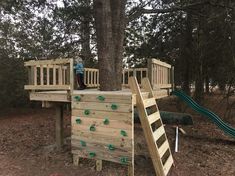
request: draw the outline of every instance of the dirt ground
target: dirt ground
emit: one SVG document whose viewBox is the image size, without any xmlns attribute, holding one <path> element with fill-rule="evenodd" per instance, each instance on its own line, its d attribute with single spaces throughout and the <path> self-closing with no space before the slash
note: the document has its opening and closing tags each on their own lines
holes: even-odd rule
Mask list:
<svg viewBox="0 0 235 176">
<path fill-rule="evenodd" d="M 83 160 L 78 168 L 72 165 L 72 156 L 70 153 L 69 139 L 63 151 L 56 151 L 53 146 L 55 142 L 55 119 L 53 118 L 55 111 L 52 109 L 29 108 L 25 109 L 8 109 L 1 112 L 0 117 L 0 176 L 86 176 L 90 175 L 103 176 L 125 176 L 128 169 L 124 166 L 108 162 L 104 162 L 102 172 L 96 172 L 94 166 L 94 161 L 87 160 Z M 167 135 L 170 143 L 175 163 L 169 174 L 171 176 L 235 176 L 235 140 L 227 136 L 213 124 L 188 108 L 186 109 L 183 107 L 187 112 L 193 115 L 194 126 L 180 126 L 186 131 L 186 135 L 180 134 L 179 143 L 179 152 L 174 154 L 174 147 L 175 129 L 171 126 L 166 126 Z M 149 176 L 154 175 L 151 160 L 144 158 L 136 158 L 135 175 L 140 176 Z M 205 106 L 210 108 L 220 115 L 224 115 L 225 102 L 219 103 L 220 98 L 216 96 L 206 98 Z M 173 111 L 179 112 L 176 99 L 172 98 L 159 101 L 160 110 Z M 70 119 L 69 112 L 65 112 L 66 126 L 66 135 L 69 136 L 69 125 Z M 224 119 L 235 127 L 235 113 L 232 112 L 233 119 Z"/>
</svg>

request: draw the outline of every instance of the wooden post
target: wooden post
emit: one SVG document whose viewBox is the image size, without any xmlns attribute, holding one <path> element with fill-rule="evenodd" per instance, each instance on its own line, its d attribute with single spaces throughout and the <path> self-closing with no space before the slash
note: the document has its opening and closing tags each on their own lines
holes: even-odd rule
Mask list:
<svg viewBox="0 0 235 176">
<path fill-rule="evenodd" d="M 147 66 L 148 64 L 148 77 L 150 81 L 152 88 L 153 86 L 153 81 L 152 68 L 152 59 L 148 59 Z"/>
<path fill-rule="evenodd" d="M 175 87 L 174 78 L 174 66 L 172 66 L 171 69 L 171 80 L 172 90 L 173 92 Z"/>
<path fill-rule="evenodd" d="M 57 104 L 59 105 L 56 105 L 55 110 L 56 108 L 56 145 L 57 149 L 62 149 L 64 143 L 63 139 L 64 141 L 63 134 L 63 106 L 61 104 Z"/>
<path fill-rule="evenodd" d="M 101 171 L 102 169 L 102 160 L 96 160 L 96 171 Z"/>
</svg>

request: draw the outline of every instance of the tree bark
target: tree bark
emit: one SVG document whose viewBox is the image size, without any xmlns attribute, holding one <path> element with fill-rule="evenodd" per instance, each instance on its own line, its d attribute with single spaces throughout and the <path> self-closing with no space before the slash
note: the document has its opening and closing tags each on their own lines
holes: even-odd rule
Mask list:
<svg viewBox="0 0 235 176">
<path fill-rule="evenodd" d="M 81 30 L 81 48 L 82 46 L 81 52 L 82 58 L 84 58 L 85 65 L 88 67 L 90 67 L 94 64 L 92 55 L 90 45 L 90 40 L 91 30 L 90 26 L 92 19 L 90 6 L 91 2 L 91 0 L 83 0 L 83 9 L 84 7 L 87 11 L 87 13 L 82 14 L 81 19 L 80 32 Z"/>
<path fill-rule="evenodd" d="M 97 40 L 98 56 L 100 76 L 99 80 L 100 82 L 100 90 L 109 91 L 121 90 L 122 86 L 121 81 L 122 71 L 123 49 L 124 36 L 125 24 L 125 9 L 126 1 L 124 0 L 115 1 L 109 0 L 104 1 L 102 0 L 94 0 L 94 13 L 96 29 Z"/>
</svg>

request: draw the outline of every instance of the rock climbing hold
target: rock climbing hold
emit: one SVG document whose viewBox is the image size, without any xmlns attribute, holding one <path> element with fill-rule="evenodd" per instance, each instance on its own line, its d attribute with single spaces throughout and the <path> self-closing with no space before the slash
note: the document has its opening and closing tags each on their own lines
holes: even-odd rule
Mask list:
<svg viewBox="0 0 235 176">
<path fill-rule="evenodd" d="M 74 98 L 76 99 L 74 100 L 81 101 L 81 97 L 79 96 L 75 96 Z"/>
<path fill-rule="evenodd" d="M 122 164 L 127 164 L 128 162 L 128 158 L 126 157 L 122 157 L 121 156 L 120 161 Z"/>
<path fill-rule="evenodd" d="M 86 146 L 86 142 L 81 140 L 80 143 L 84 148 Z"/>
<path fill-rule="evenodd" d="M 127 136 L 127 134 L 125 130 L 121 130 L 120 133 L 122 136 Z"/>
<path fill-rule="evenodd" d="M 109 119 L 107 118 L 105 118 L 103 122 L 105 124 L 103 125 L 108 125 L 109 123 Z"/>
<path fill-rule="evenodd" d="M 96 156 L 96 153 L 94 152 L 90 152 L 89 155 L 92 159 L 93 158 Z"/>
<path fill-rule="evenodd" d="M 91 125 L 90 127 L 90 131 L 96 131 L 96 129 L 95 125 Z"/>
<path fill-rule="evenodd" d="M 108 147 L 110 151 L 114 151 L 116 148 L 113 146 L 115 145 L 109 144 Z"/>
<path fill-rule="evenodd" d="M 112 104 L 111 107 L 112 110 L 117 110 L 118 106 L 116 104 Z"/>
<path fill-rule="evenodd" d="M 77 118 L 76 121 L 77 124 L 81 124 L 81 119 L 79 118 Z"/>
<path fill-rule="evenodd" d="M 90 113 L 90 110 L 86 109 L 85 111 L 84 109 L 84 114 L 87 115 L 91 114 Z"/>
<path fill-rule="evenodd" d="M 100 96 L 97 97 L 98 100 L 103 101 L 105 100 L 105 97 L 100 95 Z"/>
</svg>

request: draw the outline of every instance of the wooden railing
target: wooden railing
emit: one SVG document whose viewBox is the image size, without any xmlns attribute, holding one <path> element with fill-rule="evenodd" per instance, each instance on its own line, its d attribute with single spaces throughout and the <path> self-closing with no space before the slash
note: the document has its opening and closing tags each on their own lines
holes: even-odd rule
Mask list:
<svg viewBox="0 0 235 176">
<path fill-rule="evenodd" d="M 29 75 L 29 83 L 23 87 L 27 90 L 71 90 L 73 87 L 74 78 L 73 75 L 73 59 L 57 59 L 55 60 L 45 60 L 31 61 L 25 62 L 25 66 L 28 67 Z"/>
<path fill-rule="evenodd" d="M 125 87 L 129 87 L 128 78 L 132 76 L 135 76 L 136 77 L 139 84 L 143 84 L 141 82 L 143 78 L 148 77 L 148 68 L 130 68 L 126 69 L 123 69 L 122 78 L 122 85 Z"/>
<path fill-rule="evenodd" d="M 30 90 L 73 90 L 74 86 L 74 76 L 73 59 L 58 59 L 54 60 L 47 60 L 29 61 L 24 64 L 29 70 L 29 84 L 25 85 L 25 89 Z M 128 78 L 131 76 L 135 76 L 137 79 L 139 84 L 141 85 L 141 81 L 143 77 L 148 77 L 154 89 L 159 88 L 165 88 L 167 89 L 172 87 L 173 81 L 173 67 L 166 63 L 156 59 L 151 59 L 148 63 L 148 68 L 135 68 L 123 69 L 122 78 L 122 84 L 124 87 L 128 87 Z M 85 85 L 90 88 L 94 88 L 99 87 L 99 70 L 92 68 L 84 68 L 84 81 Z"/>
<path fill-rule="evenodd" d="M 148 66 L 149 74 L 148 76 L 151 84 L 153 88 L 153 89 L 160 88 L 172 88 L 172 85 L 174 81 L 173 74 L 173 69 L 174 69 L 171 65 L 156 59 L 151 59 L 150 61 L 149 59 Z"/>
<path fill-rule="evenodd" d="M 84 71 L 84 84 L 88 87 L 99 87 L 99 69 L 89 68 L 85 68 Z"/>
</svg>

